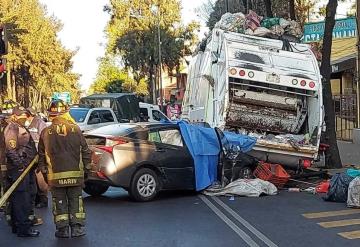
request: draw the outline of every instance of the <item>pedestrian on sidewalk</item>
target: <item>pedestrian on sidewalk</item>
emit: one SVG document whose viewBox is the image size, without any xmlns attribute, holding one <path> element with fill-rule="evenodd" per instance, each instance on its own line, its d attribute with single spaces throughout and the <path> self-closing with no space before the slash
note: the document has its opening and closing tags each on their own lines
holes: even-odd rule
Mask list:
<svg viewBox="0 0 360 247">
<path fill-rule="evenodd" d="M 71 230 L 71 237 L 79 237 L 85 235 L 85 211 L 83 206 L 82 191 L 84 180 L 84 171 L 90 168 L 91 154 L 85 139 L 79 127 L 66 118 L 69 108 L 67 104 L 61 100 L 55 100 L 51 102 L 48 111 L 49 117 L 52 125 L 44 129 L 40 136 L 39 147 L 39 167 L 46 173 L 52 196 L 53 204 L 53 211 L 56 228 L 55 236 L 59 238 L 66 238 L 70 237 L 70 228 Z"/>
</svg>

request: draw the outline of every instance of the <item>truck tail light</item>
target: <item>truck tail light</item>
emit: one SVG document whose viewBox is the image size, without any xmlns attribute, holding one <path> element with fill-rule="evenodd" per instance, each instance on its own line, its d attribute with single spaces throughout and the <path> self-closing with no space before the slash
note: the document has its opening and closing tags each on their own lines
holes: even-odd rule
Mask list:
<svg viewBox="0 0 360 247">
<path fill-rule="evenodd" d="M 306 86 L 306 81 L 304 80 L 303 79 L 300 83 L 301 86 L 304 87 Z"/>
<path fill-rule="evenodd" d="M 249 78 L 253 78 L 254 77 L 254 73 L 255 72 L 252 71 L 248 72 L 248 76 Z"/>
<path fill-rule="evenodd" d="M 240 76 L 245 76 L 246 72 L 244 70 L 240 70 L 239 73 Z"/>
<path fill-rule="evenodd" d="M 310 89 L 311 88 L 314 88 L 315 86 L 315 84 L 312 80 L 309 84 Z"/>
<path fill-rule="evenodd" d="M 297 85 L 298 84 L 298 80 L 297 79 L 293 79 L 292 82 L 293 85 Z"/>
<path fill-rule="evenodd" d="M 237 71 L 235 68 L 231 68 L 229 72 L 230 72 L 231 75 L 236 75 Z"/>
</svg>

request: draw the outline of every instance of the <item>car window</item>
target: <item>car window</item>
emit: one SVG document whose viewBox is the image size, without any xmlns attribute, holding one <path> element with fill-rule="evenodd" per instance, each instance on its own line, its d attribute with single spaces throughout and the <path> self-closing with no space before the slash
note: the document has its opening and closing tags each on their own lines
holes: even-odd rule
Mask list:
<svg viewBox="0 0 360 247">
<path fill-rule="evenodd" d="M 111 112 L 112 111 L 107 110 L 104 110 L 100 111 L 101 118 L 101 122 L 103 123 L 114 122 L 114 118 Z"/>
<path fill-rule="evenodd" d="M 154 120 L 159 121 L 163 120 L 167 120 L 166 116 L 161 112 L 157 110 L 153 110 L 152 112 L 153 118 Z"/>
<path fill-rule="evenodd" d="M 170 129 L 172 130 L 165 130 L 159 131 L 159 133 L 161 140 L 162 143 L 171 145 L 178 146 L 182 147 L 183 145 L 183 144 L 181 136 L 180 131 L 175 129 Z"/>
<path fill-rule="evenodd" d="M 146 108 L 140 108 L 140 114 L 141 114 L 146 117 L 148 117 L 148 109 Z"/>
<path fill-rule="evenodd" d="M 161 143 L 161 139 L 158 131 L 151 131 L 148 136 L 148 140 L 152 142 L 154 142 Z"/>
<path fill-rule="evenodd" d="M 98 111 L 93 111 L 90 115 L 88 122 L 88 124 L 91 124 L 91 120 L 92 121 L 95 119 L 101 119 L 99 115 Z"/>
<path fill-rule="evenodd" d="M 78 123 L 80 123 L 84 122 L 89 111 L 89 109 L 73 108 L 71 108 L 69 114 L 70 112 L 71 117 Z"/>
</svg>

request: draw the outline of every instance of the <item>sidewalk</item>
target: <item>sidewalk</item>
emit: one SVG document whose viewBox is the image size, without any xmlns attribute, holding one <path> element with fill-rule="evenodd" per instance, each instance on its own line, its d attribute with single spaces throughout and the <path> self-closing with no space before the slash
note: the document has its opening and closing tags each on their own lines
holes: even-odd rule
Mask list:
<svg viewBox="0 0 360 247">
<path fill-rule="evenodd" d="M 342 162 L 343 166 L 348 165 L 360 165 L 360 145 L 354 144 L 350 142 L 338 141 L 338 146 Z"/>
</svg>

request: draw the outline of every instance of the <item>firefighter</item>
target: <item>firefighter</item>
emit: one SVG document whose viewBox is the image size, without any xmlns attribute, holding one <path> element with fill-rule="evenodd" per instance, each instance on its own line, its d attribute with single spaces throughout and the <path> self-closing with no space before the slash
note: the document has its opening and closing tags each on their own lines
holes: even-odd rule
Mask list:
<svg viewBox="0 0 360 247">
<path fill-rule="evenodd" d="M 27 119 L 25 125 L 28 129 L 36 145 L 37 148 L 40 137 L 41 132 L 46 128 L 46 123 L 40 118 L 42 117 L 37 116 L 36 111 L 32 108 L 30 107 L 26 109 L 26 111 Z M 39 208 L 43 208 L 48 206 L 48 202 L 47 191 L 43 191 L 39 186 L 39 181 L 36 180 L 37 193 L 34 194 L 32 199 L 33 201 L 34 207 Z M 36 174 L 36 178 L 43 176 L 40 172 Z"/>
<path fill-rule="evenodd" d="M 66 118 L 69 109 L 68 105 L 61 100 L 53 100 L 50 104 L 48 111 L 49 117 L 53 124 L 43 130 L 40 137 L 39 146 L 39 165 L 42 170 L 47 173 L 47 177 L 50 189 L 52 195 L 54 220 L 56 227 L 55 236 L 59 238 L 69 238 L 71 229 L 71 237 L 79 237 L 85 235 L 85 213 L 83 205 L 82 193 L 82 189 L 84 181 L 84 170 L 89 169 L 91 158 L 91 154 L 84 137 L 78 126 Z"/>
<path fill-rule="evenodd" d="M 17 106 L 12 111 L 12 115 L 4 131 L 5 149 L 7 172 L 7 178 L 10 184 L 14 183 L 17 180 L 24 170 L 31 162 L 35 158 L 37 153 L 34 141 L 32 139 L 30 134 L 24 126 L 25 123 L 24 118 L 19 117 L 25 112 L 25 109 Z M 10 203 L 11 221 L 13 233 L 17 233 L 18 237 L 36 237 L 40 235 L 39 231 L 31 229 L 31 222 L 29 218 L 32 209 L 31 202 L 31 195 L 30 174 L 28 174 L 14 191 L 10 198 Z"/>
</svg>

